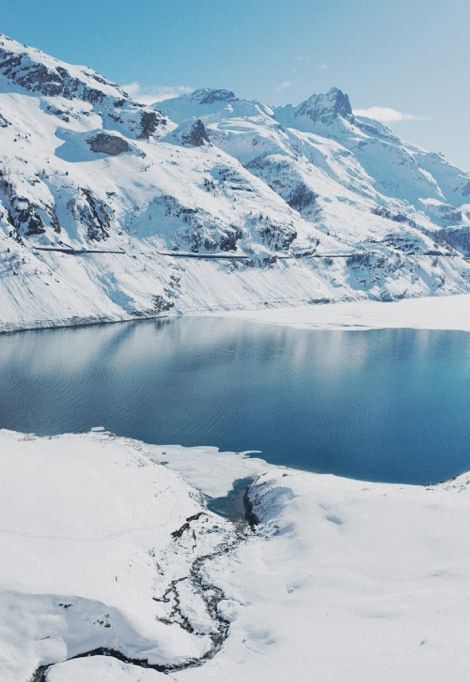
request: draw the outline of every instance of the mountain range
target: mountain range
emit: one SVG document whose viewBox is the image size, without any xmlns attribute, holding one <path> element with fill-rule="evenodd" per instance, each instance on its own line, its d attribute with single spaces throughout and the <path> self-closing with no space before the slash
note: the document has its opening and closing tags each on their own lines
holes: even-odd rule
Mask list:
<svg viewBox="0 0 470 682">
<path fill-rule="evenodd" d="M 149 106 L 133 100 L 123 89 L 86 66 L 72 66 L 0 34 L 0 330 L 10 330 L 146 317 L 167 313 L 362 299 L 389 300 L 412 296 L 453 294 L 470 290 L 470 175 L 443 158 L 402 141 L 380 122 L 355 115 L 347 94 L 336 88 L 312 96 L 300 104 L 275 107 L 239 98 L 230 90 L 205 88 Z"/>
</svg>

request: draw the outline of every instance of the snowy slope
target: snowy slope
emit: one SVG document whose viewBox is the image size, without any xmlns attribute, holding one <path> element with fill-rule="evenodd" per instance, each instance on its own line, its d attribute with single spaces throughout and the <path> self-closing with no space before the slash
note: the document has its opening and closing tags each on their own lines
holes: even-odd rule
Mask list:
<svg viewBox="0 0 470 682">
<path fill-rule="evenodd" d="M 314 96 L 298 107 L 273 108 L 239 99 L 231 91 L 206 89 L 150 107 L 134 102 L 123 90 L 90 69 L 66 64 L 0 35 L 0 330 L 156 315 L 170 310 L 177 312 L 361 298 L 390 299 L 411 296 L 458 293 L 468 290 L 468 241 L 470 178 L 440 157 L 402 143 L 380 124 L 354 117 L 347 96 L 334 88 L 326 95 Z M 246 260 L 172 258 L 172 251 L 202 255 L 239 254 Z M 357 253 L 350 259 L 310 258 L 312 254 Z M 454 255 L 450 258 L 434 256 L 442 252 Z"/>
<path fill-rule="evenodd" d="M 0 666 L 3 682 L 151 682 L 165 679 L 199 682 L 249 680 L 348 682 L 411 681 L 462 682 L 468 678 L 467 624 L 470 605 L 469 475 L 465 474 L 450 483 L 426 487 L 364 482 L 270 466 L 265 462 L 207 448 L 186 449 L 178 446 L 151 446 L 101 433 L 40 439 L 4 431 L 0 433 L 0 537 L 2 557 L 0 568 Z M 252 478 L 247 494 L 259 524 L 251 531 L 247 525 L 227 521 L 206 509 L 199 490 L 214 499 L 226 495 L 235 480 Z M 91 656 L 66 660 L 89 651 Z"/>
</svg>

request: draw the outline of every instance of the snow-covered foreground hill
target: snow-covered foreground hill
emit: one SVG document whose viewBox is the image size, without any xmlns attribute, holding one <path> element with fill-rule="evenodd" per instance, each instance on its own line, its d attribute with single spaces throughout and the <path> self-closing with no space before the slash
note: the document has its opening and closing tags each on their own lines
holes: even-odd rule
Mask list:
<svg viewBox="0 0 470 682">
<path fill-rule="evenodd" d="M 470 506 L 468 474 L 443 485 L 425 487 L 367 483 L 270 466 L 261 460 L 204 448 L 150 446 L 102 433 L 41 439 L 5 431 L 0 433 L 0 554 L 0 666 L 3 682 L 89 682 L 150 682 L 158 680 L 279 680 L 364 681 L 467 680 L 470 656 L 467 644 L 470 603 L 470 539 L 467 531 Z M 241 521 L 233 523 L 207 510 L 201 492 L 214 498 L 224 496 L 236 480 L 252 478 L 247 498 L 258 523 L 253 529 Z M 89 651 L 93 656 L 73 658 Z"/>
<path fill-rule="evenodd" d="M 240 99 L 228 90 L 201 89 L 189 95 L 150 106 L 137 103 L 118 87 L 87 67 L 69 65 L 0 35 L 0 330 L 123 319 L 167 313 L 370 298 L 378 300 L 427 295 L 453 294 L 469 290 L 470 220 L 470 176 L 442 158 L 402 142 L 380 123 L 355 116 L 347 96 L 336 88 L 294 106 L 274 108 Z M 176 257 L 173 253 L 210 256 L 243 256 L 238 259 Z"/>
</svg>

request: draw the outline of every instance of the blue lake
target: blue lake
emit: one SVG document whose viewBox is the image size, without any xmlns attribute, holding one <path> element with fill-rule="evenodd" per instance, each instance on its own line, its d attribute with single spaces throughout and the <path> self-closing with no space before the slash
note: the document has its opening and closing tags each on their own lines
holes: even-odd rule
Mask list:
<svg viewBox="0 0 470 682">
<path fill-rule="evenodd" d="M 213 445 L 225 450 L 260 450 L 266 460 L 311 470 L 371 480 L 424 483 L 440 481 L 470 468 L 470 334 L 462 332 L 399 330 L 355 331 L 311 331 L 259 325 L 231 319 L 184 318 L 72 329 L 28 332 L 0 337 L 0 427 L 45 435 L 87 430 L 100 425 L 116 433 L 158 444 Z"/>
</svg>

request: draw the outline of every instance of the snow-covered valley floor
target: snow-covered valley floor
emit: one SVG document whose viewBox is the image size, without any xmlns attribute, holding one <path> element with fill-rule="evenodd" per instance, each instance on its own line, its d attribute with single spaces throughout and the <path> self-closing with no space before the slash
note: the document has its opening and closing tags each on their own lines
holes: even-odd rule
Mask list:
<svg viewBox="0 0 470 682">
<path fill-rule="evenodd" d="M 470 657 L 468 646 L 468 616 L 470 605 L 469 475 L 432 487 L 369 483 L 272 466 L 261 460 L 205 448 L 148 445 L 102 433 L 42 438 L 4 431 L 0 433 L 0 586 L 0 665 L 2 682 L 45 680 L 52 682 L 151 682 L 162 678 L 182 681 L 241 680 L 348 681 L 381 680 L 467 680 Z M 204 499 L 225 496 L 236 480 L 254 478 L 248 490 L 249 503 L 259 522 L 252 531 L 247 523 L 229 521 L 207 510 Z M 66 660 L 90 650 L 118 652 L 119 658 L 146 660 L 154 669 L 101 655 Z"/>
</svg>

